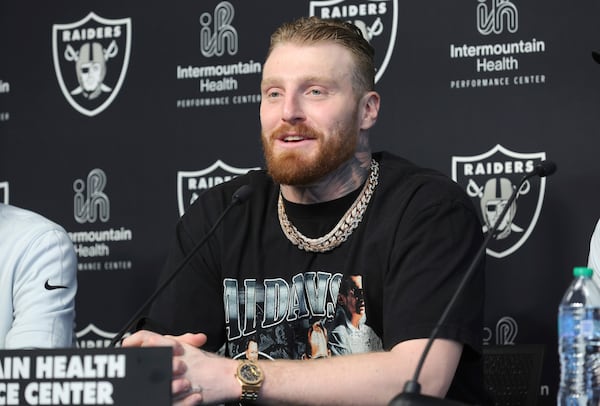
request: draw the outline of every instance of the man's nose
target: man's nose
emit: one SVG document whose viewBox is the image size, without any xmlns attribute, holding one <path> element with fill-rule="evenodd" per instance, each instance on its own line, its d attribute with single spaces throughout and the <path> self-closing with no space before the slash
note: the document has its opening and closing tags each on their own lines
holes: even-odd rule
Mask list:
<svg viewBox="0 0 600 406">
<path fill-rule="evenodd" d="M 304 120 L 305 116 L 303 107 L 299 96 L 294 94 L 287 94 L 285 98 L 283 105 L 282 120 L 291 123 L 293 123 Z"/>
</svg>

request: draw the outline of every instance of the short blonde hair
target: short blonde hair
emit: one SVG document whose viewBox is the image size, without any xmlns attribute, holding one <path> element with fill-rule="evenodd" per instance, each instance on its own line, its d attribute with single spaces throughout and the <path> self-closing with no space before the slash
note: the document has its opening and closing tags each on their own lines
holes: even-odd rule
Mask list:
<svg viewBox="0 0 600 406">
<path fill-rule="evenodd" d="M 291 22 L 284 23 L 271 35 L 270 46 L 267 54 L 267 58 L 277 45 L 288 42 L 304 45 L 308 45 L 326 41 L 341 45 L 352 53 L 356 66 L 353 71 L 354 89 L 358 93 L 374 90 L 375 69 L 374 64 L 374 49 L 363 36 L 359 28 L 352 24 L 338 19 L 322 19 L 314 17 L 303 17 Z"/>
</svg>

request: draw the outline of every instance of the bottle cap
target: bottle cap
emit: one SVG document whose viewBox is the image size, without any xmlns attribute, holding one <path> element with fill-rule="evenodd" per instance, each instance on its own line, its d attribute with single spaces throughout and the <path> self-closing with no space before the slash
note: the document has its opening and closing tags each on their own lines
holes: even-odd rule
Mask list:
<svg viewBox="0 0 600 406">
<path fill-rule="evenodd" d="M 589 278 L 593 276 L 593 271 L 591 268 L 585 267 L 574 267 L 573 270 L 573 275 L 576 277 L 585 277 Z"/>
</svg>

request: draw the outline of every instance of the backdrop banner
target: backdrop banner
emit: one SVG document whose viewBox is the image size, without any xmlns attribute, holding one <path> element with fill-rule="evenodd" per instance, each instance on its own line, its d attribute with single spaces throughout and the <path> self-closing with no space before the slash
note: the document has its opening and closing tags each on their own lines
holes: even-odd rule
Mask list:
<svg viewBox="0 0 600 406">
<path fill-rule="evenodd" d="M 382 100 L 379 121 L 371 132 L 373 151 L 388 150 L 418 164 L 442 171 L 463 187 L 478 208 L 484 232 L 498 208 L 520 178 L 544 158 L 556 162 L 559 171 L 548 179 L 532 178 L 519 189 L 516 206 L 487 250 L 486 285 L 485 345 L 544 344 L 545 352 L 538 404 L 555 404 L 559 373 L 556 322 L 558 304 L 571 279 L 572 267 L 586 264 L 591 233 L 600 215 L 599 158 L 600 66 L 591 58 L 591 50 L 600 49 L 600 2 L 567 3 L 556 0 L 471 0 L 467 1 L 333 0 L 324 1 L 230 0 L 124 2 L 115 0 L 89 1 L 59 0 L 51 2 L 1 2 L 0 12 L 0 201 L 34 210 L 59 223 L 69 232 L 78 254 L 77 336 L 79 348 L 103 348 L 154 290 L 177 220 L 202 191 L 263 165 L 259 123 L 260 81 L 270 34 L 280 23 L 302 16 L 338 17 L 356 23 L 376 49 L 377 84 Z"/>
</svg>

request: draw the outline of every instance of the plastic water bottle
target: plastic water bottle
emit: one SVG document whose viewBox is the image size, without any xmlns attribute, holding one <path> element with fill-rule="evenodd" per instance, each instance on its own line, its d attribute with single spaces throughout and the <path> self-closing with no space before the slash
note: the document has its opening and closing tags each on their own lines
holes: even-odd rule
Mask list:
<svg viewBox="0 0 600 406">
<path fill-rule="evenodd" d="M 560 304 L 558 322 L 559 352 L 561 372 L 557 403 L 560 406 L 598 405 L 600 400 L 600 290 L 592 280 L 593 269 L 582 267 L 574 267 L 573 272 L 574 279 L 565 293 Z"/>
</svg>

